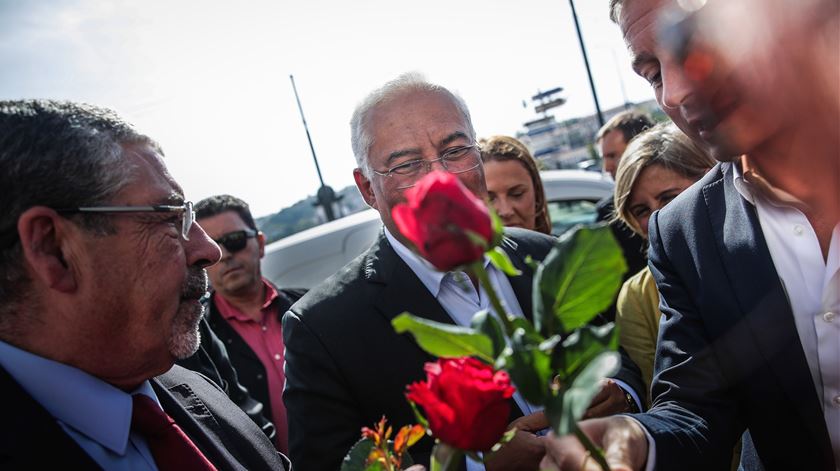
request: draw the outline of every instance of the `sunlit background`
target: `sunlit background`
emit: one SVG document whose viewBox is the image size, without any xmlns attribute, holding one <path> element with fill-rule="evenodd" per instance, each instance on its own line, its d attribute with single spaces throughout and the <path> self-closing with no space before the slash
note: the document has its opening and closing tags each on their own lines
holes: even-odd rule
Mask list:
<svg viewBox="0 0 840 471">
<path fill-rule="evenodd" d="M 350 147 L 348 122 L 354 106 L 371 90 L 405 71 L 417 71 L 461 94 L 469 105 L 478 135 L 513 134 L 534 117 L 533 107 L 523 108 L 523 102 L 538 91 L 563 86 L 568 103 L 554 112 L 558 120 L 595 113 L 568 0 L 429 0 L 422 2 L 364 0 L 349 2 L 315 0 L 290 1 L 66 0 L 46 1 L 0 0 L 0 98 L 54 98 L 88 102 L 113 108 L 163 145 L 170 169 L 193 201 L 217 193 L 233 193 L 249 202 L 256 217 L 272 213 L 316 191 L 319 183 L 288 77 L 294 74 L 325 181 L 337 190 L 352 183 L 354 161 Z M 632 73 L 618 28 L 608 20 L 608 0 L 578 0 L 576 5 L 602 108 L 606 109 L 623 103 L 650 100 L 653 95 L 646 83 Z"/>
</svg>

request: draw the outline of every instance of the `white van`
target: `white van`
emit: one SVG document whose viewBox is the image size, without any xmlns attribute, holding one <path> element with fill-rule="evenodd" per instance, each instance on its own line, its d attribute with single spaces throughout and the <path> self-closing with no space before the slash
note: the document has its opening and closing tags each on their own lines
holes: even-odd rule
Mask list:
<svg viewBox="0 0 840 471">
<path fill-rule="evenodd" d="M 369 247 L 377 237 L 382 223 L 376 210 L 369 209 L 301 232 L 282 239 L 267 246 L 262 263 L 262 274 L 278 286 L 296 288 L 311 288 L 320 283 Z M 579 170 L 550 170 L 541 173 L 547 199 L 554 234 L 559 235 L 576 224 L 594 222 L 596 215 L 595 203 L 599 200 L 612 194 L 613 182 L 599 173 Z"/>
</svg>

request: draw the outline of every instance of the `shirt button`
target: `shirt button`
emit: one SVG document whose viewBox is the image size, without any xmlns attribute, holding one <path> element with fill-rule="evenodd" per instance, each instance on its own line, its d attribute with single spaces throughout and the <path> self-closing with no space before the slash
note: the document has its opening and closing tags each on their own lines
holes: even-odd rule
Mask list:
<svg viewBox="0 0 840 471">
<path fill-rule="evenodd" d="M 840 407 L 840 395 L 836 396 L 832 399 L 832 401 L 834 406 L 836 407 Z"/>
<path fill-rule="evenodd" d="M 830 323 L 835 319 L 836 315 L 834 312 L 829 311 L 824 313 L 823 316 L 824 321 Z"/>
<path fill-rule="evenodd" d="M 802 235 L 804 231 L 804 229 L 801 225 L 797 224 L 793 226 L 793 231 L 795 235 Z"/>
<path fill-rule="evenodd" d="M 275 360 L 279 361 L 281 359 L 281 355 L 279 354 L 275 354 L 274 357 Z"/>
</svg>

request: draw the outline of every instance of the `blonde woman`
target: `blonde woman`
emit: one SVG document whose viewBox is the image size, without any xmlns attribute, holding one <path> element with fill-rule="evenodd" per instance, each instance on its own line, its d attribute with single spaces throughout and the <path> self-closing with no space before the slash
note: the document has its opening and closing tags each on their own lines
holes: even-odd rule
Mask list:
<svg viewBox="0 0 840 471">
<path fill-rule="evenodd" d="M 663 207 L 683 191 L 697 181 L 715 164 L 714 160 L 696 145 L 672 123 L 662 123 L 639 135 L 631 141 L 620 160 L 616 174 L 615 201 L 615 216 L 646 240 L 648 235 L 648 220 L 653 212 Z M 646 388 L 650 391 L 660 316 L 658 291 L 649 268 L 644 268 L 625 282 L 618 297 L 616 321 L 619 331 L 620 343 L 640 368 Z"/>
</svg>

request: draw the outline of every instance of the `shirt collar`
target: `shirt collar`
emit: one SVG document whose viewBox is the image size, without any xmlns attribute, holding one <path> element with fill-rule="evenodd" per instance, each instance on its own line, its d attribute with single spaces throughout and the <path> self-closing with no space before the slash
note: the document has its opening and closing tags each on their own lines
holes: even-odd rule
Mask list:
<svg viewBox="0 0 840 471">
<path fill-rule="evenodd" d="M 427 261 L 407 247 L 394 237 L 389 231 L 387 227 L 384 227 L 385 235 L 397 254 L 409 267 L 418 277 L 425 287 L 437 298 L 439 294 L 445 279 L 449 275 L 455 272 L 443 272 L 439 271 Z M 490 259 L 485 254 L 484 259 L 485 269 L 490 263 Z"/>
<path fill-rule="evenodd" d="M 774 186 L 760 175 L 760 172 L 750 158 L 746 155 L 743 155 L 733 163 L 733 169 L 734 185 L 739 194 L 752 204 L 755 205 L 755 199 L 759 198 L 776 206 L 789 206 L 798 209 L 803 212 L 807 210 L 807 205 L 799 199 L 787 192 Z"/>
<path fill-rule="evenodd" d="M 127 393 L 77 368 L 39 356 L 0 341 L 0 363 L 28 394 L 42 406 L 58 421 L 82 434 L 115 453 L 125 455 L 130 432 L 132 411 L 132 394 L 145 394 L 160 404 L 148 380 L 144 381 L 133 393 Z"/>
<path fill-rule="evenodd" d="M 222 296 L 215 293 L 217 306 L 222 317 L 226 319 L 235 319 L 242 322 L 255 322 L 252 318 L 243 313 L 229 302 Z M 280 295 L 276 288 L 264 278 L 261 279 L 265 289 L 265 298 L 261 310 L 265 310 L 269 308 L 276 299 L 280 297 Z"/>
</svg>

